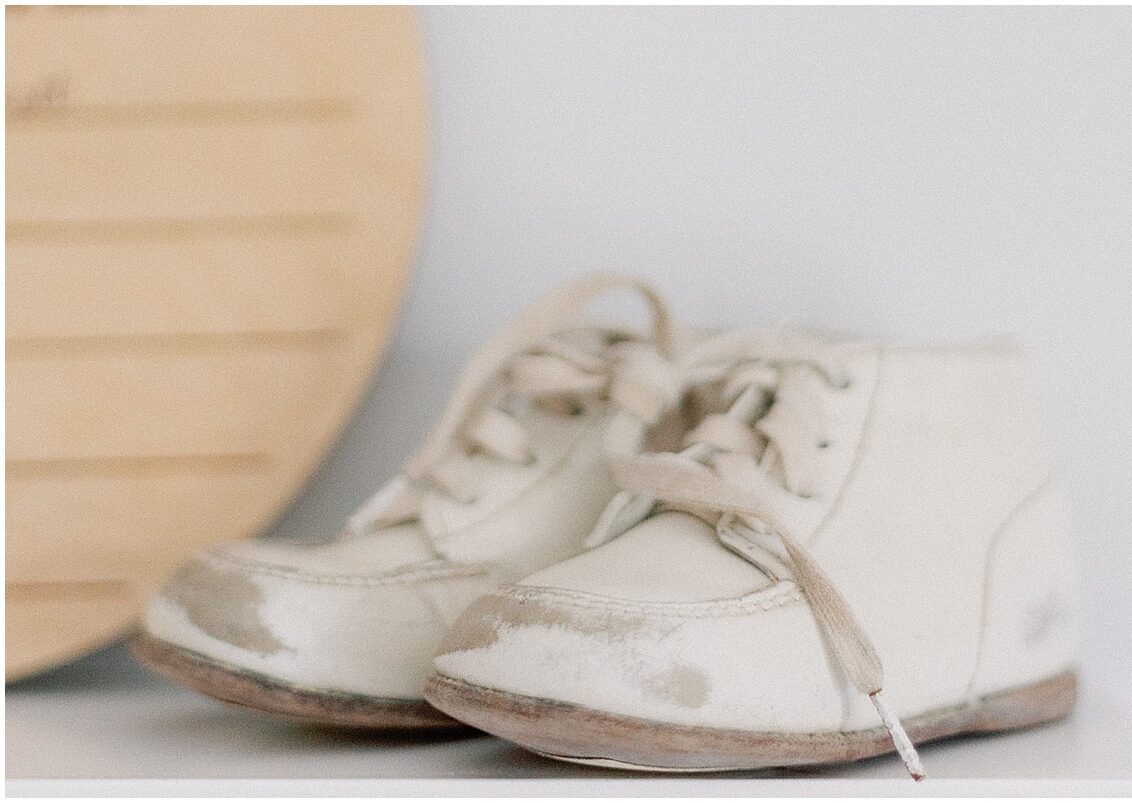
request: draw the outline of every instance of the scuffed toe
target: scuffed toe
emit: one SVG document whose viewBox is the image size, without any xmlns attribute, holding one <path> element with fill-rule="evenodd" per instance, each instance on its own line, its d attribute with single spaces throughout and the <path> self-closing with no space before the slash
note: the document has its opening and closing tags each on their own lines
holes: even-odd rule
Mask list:
<svg viewBox="0 0 1132 803">
<path fill-rule="evenodd" d="M 143 626 L 148 636 L 222 665 L 300 689 L 326 690 L 395 699 L 418 699 L 433 655 L 456 612 L 491 585 L 488 576 L 478 569 L 435 561 L 415 563 L 372 574 L 297 568 L 293 562 L 279 559 L 285 550 L 310 550 L 306 547 L 274 544 L 257 554 L 252 544 L 231 545 L 203 553 L 183 566 L 147 607 Z"/>
<path fill-rule="evenodd" d="M 483 688 L 671 724 L 758 729 L 763 726 L 802 731 L 837 728 L 845 711 L 846 691 L 842 682 L 832 676 L 811 616 L 792 583 L 785 583 L 734 599 L 699 603 L 636 603 L 561 589 L 511 585 L 476 601 L 452 626 L 433 665 L 439 675 Z"/>
</svg>

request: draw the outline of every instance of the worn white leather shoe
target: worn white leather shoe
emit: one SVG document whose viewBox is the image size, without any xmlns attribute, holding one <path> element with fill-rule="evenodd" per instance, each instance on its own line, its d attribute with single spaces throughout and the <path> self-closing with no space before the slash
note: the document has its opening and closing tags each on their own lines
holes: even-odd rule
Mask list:
<svg viewBox="0 0 1132 803">
<path fill-rule="evenodd" d="M 1075 701 L 1073 625 L 1067 536 L 1022 354 L 1010 345 L 927 348 L 735 332 L 699 347 L 686 368 L 715 401 L 687 437 L 684 451 L 617 458 L 613 470 L 622 489 L 593 537 L 598 547 L 481 598 L 462 615 L 444 641 L 426 690 L 427 700 L 454 717 L 553 758 L 634 769 L 711 770 L 841 762 L 898 750 L 914 778 L 924 774 L 913 744 L 959 733 L 1012 729 L 1064 717 Z"/>
<path fill-rule="evenodd" d="M 151 666 L 183 684 L 219 698 L 256 708 L 340 725 L 374 727 L 427 727 L 457 724 L 423 702 L 423 686 L 443 632 L 465 606 L 484 592 L 578 553 L 598 517 L 617 491 L 606 467 L 607 454 L 635 450 L 646 424 L 655 424 L 680 394 L 668 353 L 673 338 L 665 305 L 652 289 L 634 280 L 600 276 L 567 285 L 537 303 L 498 333 L 472 359 L 439 423 L 406 469 L 357 512 L 339 538 L 316 546 L 263 540 L 230 544 L 204 552 L 181 569 L 149 606 L 134 652 Z M 625 286 L 637 288 L 652 308 L 653 335 L 637 336 L 615 328 L 580 326 L 571 317 L 597 295 Z"/>
</svg>

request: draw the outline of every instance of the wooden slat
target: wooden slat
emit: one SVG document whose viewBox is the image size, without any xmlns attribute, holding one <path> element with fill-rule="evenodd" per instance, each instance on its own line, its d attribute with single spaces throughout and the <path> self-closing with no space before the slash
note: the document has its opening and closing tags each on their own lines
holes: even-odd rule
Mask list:
<svg viewBox="0 0 1132 803">
<path fill-rule="evenodd" d="M 55 84 L 63 94 L 62 103 L 73 106 L 116 106 L 126 104 L 165 104 L 176 101 L 217 105 L 238 102 L 290 101 L 296 98 L 349 97 L 359 93 L 358 79 L 404 76 L 406 63 L 416 58 L 416 41 L 404 34 L 412 22 L 410 9 L 393 7 L 372 9 L 364 16 L 349 8 L 324 7 L 314 14 L 302 7 L 210 7 L 206 14 L 189 7 L 8 7 L 7 11 L 8 85 L 11 106 Z M 350 69 L 343 69 L 345 59 L 357 59 Z"/>
<path fill-rule="evenodd" d="M 95 587 L 90 584 L 49 583 L 30 586 L 9 584 L 6 588 L 6 663 L 9 676 L 20 676 L 49 664 L 61 662 L 101 645 L 126 631 L 131 625 L 142 593 L 141 589 L 126 581 L 97 583 L 100 593 L 92 593 Z"/>
<path fill-rule="evenodd" d="M 56 457 L 10 458 L 6 460 L 7 478 L 16 481 L 39 480 L 66 480 L 105 477 L 128 480 L 174 475 L 185 476 L 236 473 L 260 473 L 270 468 L 272 462 L 270 454 L 251 452 L 202 452 L 194 453 L 77 456 L 69 455 Z"/>
<path fill-rule="evenodd" d="M 204 236 L 149 240 L 32 241 L 9 245 L 6 296 L 8 338 L 149 333 L 176 330 L 191 332 L 253 331 L 290 329 L 313 330 L 341 326 L 341 311 L 353 296 L 370 291 L 365 278 L 342 261 L 342 249 L 350 245 L 346 233 L 282 232 L 269 236 L 259 232 L 243 237 Z M 135 302 L 140 297 L 148 300 L 143 306 Z"/>
<path fill-rule="evenodd" d="M 9 193 L 7 215 L 11 221 L 128 219 L 151 220 L 236 216 L 339 215 L 357 200 L 356 192 L 377 191 L 380 166 L 361 158 L 364 151 L 352 144 L 353 128 L 328 131 L 324 126 L 163 128 L 154 130 L 108 129 L 94 137 L 82 129 L 32 130 L 14 127 L 7 132 L 8 154 L 19 153 L 19 158 L 8 160 L 8 186 L 21 188 L 19 193 Z M 358 170 L 372 173 L 368 181 Z"/>
<path fill-rule="evenodd" d="M 148 476 L 10 477 L 7 492 L 7 526 L 34 538 L 35 549 L 9 551 L 7 558 L 7 582 L 27 583 L 59 581 L 59 561 L 65 561 L 67 582 L 89 582 L 119 577 L 146 586 L 160 581 L 189 551 L 263 525 L 274 510 L 265 509 L 265 502 L 274 500 L 281 466 L 268 465 L 254 471 L 240 468 L 207 472 L 152 473 Z M 59 556 L 53 563 L 42 560 L 44 554 Z"/>
<path fill-rule="evenodd" d="M 177 242 L 207 239 L 238 239 L 338 236 L 356 233 L 359 227 L 344 213 L 315 213 L 278 214 L 244 213 L 236 215 L 184 215 L 165 217 L 114 218 L 110 217 L 76 218 L 48 218 L 8 221 L 6 228 L 6 243 L 10 246 L 59 245 L 119 242 L 127 244 L 155 242 Z"/>
<path fill-rule="evenodd" d="M 259 101 L 207 102 L 120 103 L 115 105 L 31 105 L 9 109 L 7 119 L 9 126 L 17 127 L 26 126 L 41 130 L 56 127 L 80 128 L 88 130 L 105 127 L 145 128 L 157 126 L 255 125 L 299 123 L 329 123 L 350 121 L 359 111 L 348 98 L 317 97 Z"/>
<path fill-rule="evenodd" d="M 270 338 L 252 347 L 189 348 L 179 353 L 142 348 L 128 354 L 118 347 L 107 353 L 76 354 L 73 346 L 57 358 L 10 359 L 7 376 L 7 455 L 8 461 L 66 457 L 74 458 L 270 451 L 291 440 L 293 423 L 305 419 L 312 407 L 325 405 L 329 390 L 350 363 L 341 340 L 318 334 L 309 344 Z"/>
</svg>

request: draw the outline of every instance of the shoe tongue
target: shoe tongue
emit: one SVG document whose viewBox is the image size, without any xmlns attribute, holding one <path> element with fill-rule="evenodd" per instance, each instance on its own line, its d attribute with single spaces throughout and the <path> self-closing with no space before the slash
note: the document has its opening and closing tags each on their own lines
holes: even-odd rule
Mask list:
<svg viewBox="0 0 1132 803">
<path fill-rule="evenodd" d="M 420 505 L 419 521 L 431 543 L 438 545 L 464 530 L 485 520 L 509 504 L 559 465 L 587 436 L 603 413 L 597 407 L 577 415 L 567 415 L 539 404 L 529 404 L 508 411 L 523 425 L 534 460 L 526 465 L 499 460 L 483 454 L 473 454 L 463 459 L 468 474 L 473 477 L 477 492 L 474 501 L 463 502 L 439 492 L 426 494 Z"/>
<path fill-rule="evenodd" d="M 667 511 L 656 514 L 612 541 L 565 562 L 539 572 L 522 581 L 521 585 L 552 587 L 639 602 L 699 602 L 736 598 L 770 586 L 772 578 L 729 550 L 719 541 L 714 528 L 701 519 L 683 512 Z"/>
</svg>

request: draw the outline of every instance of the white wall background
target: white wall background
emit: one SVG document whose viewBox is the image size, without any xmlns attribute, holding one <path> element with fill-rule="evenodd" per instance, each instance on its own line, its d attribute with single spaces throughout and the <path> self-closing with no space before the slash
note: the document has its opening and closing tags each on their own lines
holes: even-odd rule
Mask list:
<svg viewBox="0 0 1132 803">
<path fill-rule="evenodd" d="M 415 276 L 389 356 L 344 440 L 274 532 L 280 535 L 335 530 L 351 508 L 395 471 L 440 409 L 460 366 L 477 343 L 527 301 L 567 277 L 607 265 L 643 274 L 665 289 L 686 319 L 708 325 L 799 323 L 934 340 L 1014 333 L 1033 350 L 1079 544 L 1089 664 L 1115 667 L 1132 656 L 1132 130 L 1132 10 L 1125 8 L 824 8 L 744 9 L 570 8 L 432 8 L 421 12 L 431 91 L 431 184 Z"/>
</svg>

